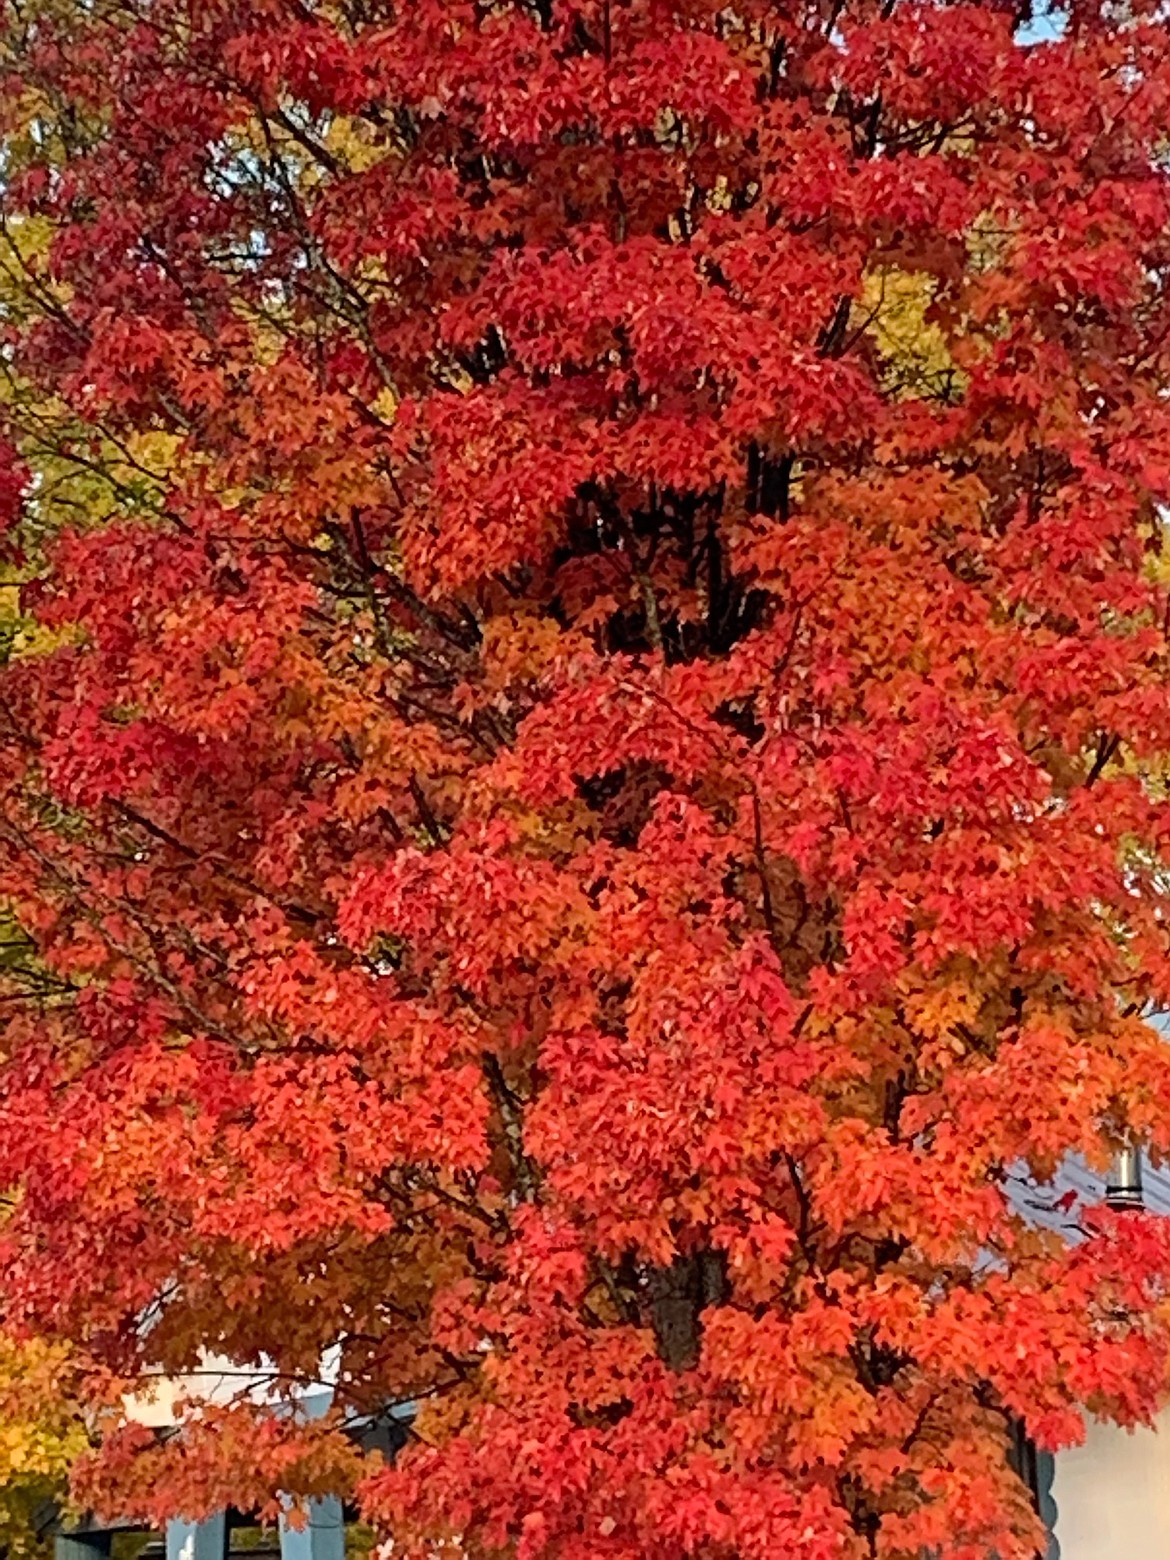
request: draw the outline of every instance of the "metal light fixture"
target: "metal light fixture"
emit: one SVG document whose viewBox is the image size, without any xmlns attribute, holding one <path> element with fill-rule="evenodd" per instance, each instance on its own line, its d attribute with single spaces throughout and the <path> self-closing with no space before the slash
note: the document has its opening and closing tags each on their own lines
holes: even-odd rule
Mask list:
<svg viewBox="0 0 1170 1560">
<path fill-rule="evenodd" d="M 1106 1187 L 1105 1200 L 1109 1207 L 1119 1210 L 1141 1210 L 1144 1206 L 1142 1182 L 1142 1154 L 1140 1148 L 1129 1146 L 1122 1150 L 1114 1160 Z"/>
</svg>

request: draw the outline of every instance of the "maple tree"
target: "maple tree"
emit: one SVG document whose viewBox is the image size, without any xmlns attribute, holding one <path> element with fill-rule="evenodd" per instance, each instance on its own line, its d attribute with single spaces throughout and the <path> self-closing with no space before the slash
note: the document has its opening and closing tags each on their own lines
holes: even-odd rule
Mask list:
<svg viewBox="0 0 1170 1560">
<path fill-rule="evenodd" d="M 1041 1220 L 1029 1208 L 1070 1153 L 1101 1167 L 1126 1142 L 1170 1150 L 1170 1057 L 1146 1016 L 1170 1003 L 1166 887 L 1170 597 L 1161 506 L 1170 501 L 1170 37 L 1156 0 L 1074 0 L 1034 34 L 1026 4 L 800 0 L 4 0 L 1 40 L 0 406 L 5 615 L 0 646 L 0 891 L 16 954 L 5 962 L 0 1063 L 1 1313 L 14 1339 L 68 1356 L 102 1443 L 74 1468 L 76 1499 L 154 1520 L 331 1491 L 350 1494 L 401 1553 L 590 1560 L 1032 1556 L 1041 1528 L 1006 1454 L 1013 1421 L 1050 1448 L 1076 1440 L 1086 1414 L 1148 1422 L 1162 1401 L 1170 1342 L 1170 1235 L 1151 1217 L 1075 1207 Z M 265 1380 L 160 1443 L 119 1408 L 155 1372 L 189 1372 L 208 1349 Z M 418 1404 L 410 1445 L 393 1467 L 359 1458 L 345 1425 L 389 1403 Z M 310 1422 L 290 1410 L 332 1349 L 340 1360 L 332 1413 Z"/>
</svg>

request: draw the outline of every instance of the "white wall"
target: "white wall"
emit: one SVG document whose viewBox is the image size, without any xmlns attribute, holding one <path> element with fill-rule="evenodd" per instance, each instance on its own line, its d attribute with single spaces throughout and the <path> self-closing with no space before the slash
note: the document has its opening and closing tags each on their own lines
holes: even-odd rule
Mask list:
<svg viewBox="0 0 1170 1560">
<path fill-rule="evenodd" d="M 263 1378 L 249 1376 L 228 1360 L 216 1355 L 204 1355 L 199 1374 L 179 1377 L 157 1376 L 140 1394 L 123 1398 L 124 1408 L 127 1418 L 152 1427 L 164 1427 L 175 1423 L 177 1402 L 180 1398 L 200 1399 L 214 1403 L 229 1403 L 253 1386 L 262 1390 Z"/>
<path fill-rule="evenodd" d="M 253 1373 L 220 1355 L 203 1353 L 199 1373 L 177 1377 L 154 1376 L 139 1393 L 122 1399 L 127 1418 L 151 1427 L 166 1427 L 175 1423 L 178 1399 L 200 1400 L 223 1405 L 247 1396 L 261 1402 L 274 1400 L 274 1384 L 270 1375 L 263 1370 Z M 323 1354 L 317 1380 L 302 1387 L 292 1395 L 304 1405 L 311 1401 L 317 1406 L 308 1410 L 310 1418 L 323 1411 L 331 1396 L 340 1369 L 340 1345 L 334 1345 Z"/>
<path fill-rule="evenodd" d="M 1162 1417 L 1159 1431 L 1141 1430 L 1130 1433 L 1111 1426 L 1091 1425 L 1084 1446 L 1057 1455 L 1052 1495 L 1057 1510 L 1056 1529 L 1060 1560 L 1170 1560 L 1170 1412 Z"/>
</svg>

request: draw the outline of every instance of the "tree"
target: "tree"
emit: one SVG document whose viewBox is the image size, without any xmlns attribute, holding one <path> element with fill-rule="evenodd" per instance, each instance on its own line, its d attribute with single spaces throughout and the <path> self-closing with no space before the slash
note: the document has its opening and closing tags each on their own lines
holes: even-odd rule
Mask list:
<svg viewBox="0 0 1170 1560">
<path fill-rule="evenodd" d="M 34 1554 L 44 1547 L 39 1530 L 43 1509 L 61 1505 L 70 1469 L 89 1447 L 85 1424 L 73 1398 L 69 1356 L 65 1349 L 36 1340 L 22 1343 L 0 1334 L 0 1550 L 7 1558 Z"/>
<path fill-rule="evenodd" d="M 1039 1524 L 1006 1456 L 1011 1421 L 1053 1448 L 1077 1439 L 1086 1411 L 1135 1424 L 1160 1404 L 1170 1343 L 1170 1236 L 1150 1217 L 1071 1207 L 1060 1230 L 1028 1211 L 1067 1154 L 1102 1165 L 1126 1142 L 1170 1150 L 1170 1058 L 1145 1016 L 1170 1002 L 1166 899 L 1170 641 L 1162 507 L 1170 498 L 1170 192 L 1165 165 L 1170 38 L 1155 0 L 1076 0 L 1031 44 L 1023 5 L 835 0 L 7 0 L 3 39 L 3 515 L 20 616 L 0 679 L 0 892 L 31 953 L 7 979 L 0 1091 L 4 1319 L 17 1336 L 67 1344 L 109 1417 L 101 1448 L 76 1471 L 77 1499 L 156 1516 L 350 1487 L 402 1553 L 577 1560 L 1032 1556 Z M 188 1371 L 204 1347 L 268 1376 L 270 1394 L 199 1412 L 165 1445 L 119 1422 L 112 1406 L 150 1370 Z M 416 1402 L 412 1444 L 395 1467 L 360 1466 L 342 1433 L 347 1416 Z M 334 1347 L 341 1362 L 333 1416 L 306 1425 L 286 1410 Z"/>
</svg>

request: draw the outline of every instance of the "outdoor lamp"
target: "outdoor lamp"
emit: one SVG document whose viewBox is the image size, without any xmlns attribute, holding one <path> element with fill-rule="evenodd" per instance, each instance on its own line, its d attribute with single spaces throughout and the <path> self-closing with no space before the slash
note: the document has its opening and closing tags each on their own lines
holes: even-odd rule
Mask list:
<svg viewBox="0 0 1170 1560">
<path fill-rule="evenodd" d="M 1115 1157 L 1107 1183 L 1105 1198 L 1107 1205 L 1115 1209 L 1141 1209 L 1144 1205 L 1141 1166 L 1142 1157 L 1141 1150 L 1134 1146 L 1127 1146 Z"/>
</svg>

